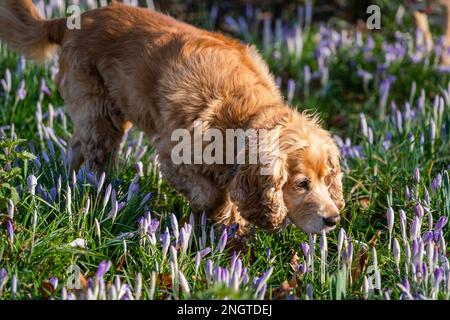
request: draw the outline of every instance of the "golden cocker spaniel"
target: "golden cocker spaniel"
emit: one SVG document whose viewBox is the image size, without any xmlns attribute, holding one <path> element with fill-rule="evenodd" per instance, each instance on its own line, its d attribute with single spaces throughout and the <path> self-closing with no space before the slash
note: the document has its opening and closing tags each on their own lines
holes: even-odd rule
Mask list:
<svg viewBox="0 0 450 320">
<path fill-rule="evenodd" d="M 202 30 L 154 11 L 114 3 L 110 6 L 89 11 L 81 15 L 81 28 L 68 28 L 66 18 L 45 21 L 39 15 L 31 0 L 0 0 L 0 38 L 16 51 L 36 60 L 47 60 L 60 46 L 59 69 L 56 80 L 59 91 L 65 102 L 75 128 L 71 143 L 73 149 L 75 169 L 87 159 L 96 168 L 103 167 L 116 157 L 118 147 L 125 132 L 133 125 L 146 133 L 156 151 L 163 176 L 188 199 L 193 210 L 207 212 L 210 217 L 227 224 L 252 225 L 268 230 L 278 229 L 287 217 L 304 232 L 313 233 L 331 230 L 340 220 L 340 211 L 344 205 L 342 189 L 339 151 L 329 132 L 321 128 L 315 118 L 296 111 L 286 105 L 266 64 L 254 48 L 219 34 Z M 202 131 L 213 128 L 223 133 L 229 129 L 278 130 L 278 154 L 269 158 L 269 163 L 214 163 L 174 164 L 171 154 L 176 143 L 171 137 L 174 130 L 182 128 L 192 132 L 196 121 L 202 121 Z M 261 174 L 261 167 L 270 165 L 273 169 L 272 174 Z"/>
</svg>

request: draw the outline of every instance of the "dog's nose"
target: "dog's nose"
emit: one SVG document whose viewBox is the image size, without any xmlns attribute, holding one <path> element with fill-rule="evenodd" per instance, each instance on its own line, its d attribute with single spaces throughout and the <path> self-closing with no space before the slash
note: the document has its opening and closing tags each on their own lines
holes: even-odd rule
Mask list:
<svg viewBox="0 0 450 320">
<path fill-rule="evenodd" d="M 341 219 L 339 215 L 337 215 L 333 216 L 324 218 L 323 219 L 325 225 L 331 227 L 336 225 L 340 222 L 340 218 Z"/>
</svg>

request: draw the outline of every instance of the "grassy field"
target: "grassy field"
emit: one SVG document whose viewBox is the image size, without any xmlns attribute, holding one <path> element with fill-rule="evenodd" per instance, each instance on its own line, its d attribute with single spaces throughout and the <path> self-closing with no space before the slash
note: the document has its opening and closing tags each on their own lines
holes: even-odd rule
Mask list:
<svg viewBox="0 0 450 320">
<path fill-rule="evenodd" d="M 277 233 L 256 231 L 244 241 L 236 236 L 233 229 L 213 224 L 204 217 L 191 216 L 188 202 L 161 178 L 147 138 L 133 129 L 121 145 L 120 170 L 96 175 L 86 166 L 77 172 L 70 171 L 71 151 L 68 147 L 72 126 L 54 84 L 57 62 L 42 67 L 13 53 L 0 42 L 0 271 L 0 299 L 198 299 L 444 299 L 450 298 L 450 268 L 446 250 L 450 234 L 447 222 L 450 211 L 450 68 L 438 65 L 438 53 L 442 49 L 437 33 L 434 51 L 428 53 L 419 45 L 408 15 L 396 23 L 393 2 L 382 2 L 382 30 L 360 32 L 342 21 L 308 24 L 308 6 L 291 15 L 291 19 L 271 24 L 268 18 L 258 23 L 258 8 L 247 8 L 245 14 L 228 15 L 222 28 L 231 35 L 256 45 L 270 66 L 286 98 L 294 108 L 315 110 L 341 146 L 346 205 L 340 227 L 326 235 L 307 235 L 289 224 Z M 213 8 L 202 21 L 196 21 L 197 25 L 208 28 L 216 18 Z"/>
</svg>

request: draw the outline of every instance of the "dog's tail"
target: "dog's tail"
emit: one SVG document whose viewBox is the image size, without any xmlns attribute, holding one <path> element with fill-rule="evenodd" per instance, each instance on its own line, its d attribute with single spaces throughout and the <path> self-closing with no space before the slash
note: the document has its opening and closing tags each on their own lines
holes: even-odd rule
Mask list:
<svg viewBox="0 0 450 320">
<path fill-rule="evenodd" d="M 57 46 L 62 43 L 66 30 L 66 18 L 45 21 L 40 15 L 31 0 L 0 0 L 0 39 L 8 45 L 11 49 L 32 59 L 40 61 L 48 59 L 53 55 Z"/>
</svg>

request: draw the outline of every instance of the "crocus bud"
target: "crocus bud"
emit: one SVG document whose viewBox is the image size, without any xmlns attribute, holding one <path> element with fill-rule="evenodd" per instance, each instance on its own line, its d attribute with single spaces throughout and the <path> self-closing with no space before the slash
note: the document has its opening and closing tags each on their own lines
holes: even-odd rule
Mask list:
<svg viewBox="0 0 450 320">
<path fill-rule="evenodd" d="M 444 216 L 441 216 L 437 222 L 435 227 L 435 231 L 437 232 L 441 232 L 446 224 L 448 220 L 448 217 Z"/>
<path fill-rule="evenodd" d="M 33 195 L 35 195 L 35 191 L 37 184 L 37 178 L 33 175 L 31 175 L 27 177 L 27 191 L 31 193 Z"/>
<path fill-rule="evenodd" d="M 414 170 L 414 179 L 417 184 L 420 183 L 420 172 L 418 168 L 416 167 Z"/>
<path fill-rule="evenodd" d="M 394 212 L 392 208 L 390 206 L 387 210 L 387 222 L 389 233 L 392 233 L 394 222 Z"/>
<path fill-rule="evenodd" d="M 104 198 L 103 196 L 103 201 L 102 205 L 103 211 L 107 205 L 107 204 L 109 201 L 111 195 L 112 189 L 112 184 L 110 183 L 107 187 L 105 193 Z"/>
<path fill-rule="evenodd" d="M 308 283 L 306 287 L 306 295 L 308 300 L 313 300 L 313 285 L 312 287 L 311 283 Z"/>
<path fill-rule="evenodd" d="M 305 256 L 305 258 L 307 258 L 309 254 L 309 247 L 308 243 L 304 242 L 305 243 L 301 243 L 301 248 Z"/>
<path fill-rule="evenodd" d="M 434 287 L 436 291 L 438 290 L 441 282 L 443 280 L 444 272 L 442 269 L 443 268 L 436 268 L 434 274 Z"/>
<path fill-rule="evenodd" d="M 103 260 L 98 266 L 96 274 L 97 279 L 98 278 L 102 278 L 109 270 L 111 266 L 111 262 L 106 260 Z"/>
<path fill-rule="evenodd" d="M 411 195 L 410 190 L 408 186 L 405 186 L 405 198 L 408 202 L 411 198 Z"/>
<path fill-rule="evenodd" d="M 225 247 L 227 243 L 227 231 L 228 230 L 224 229 L 218 243 L 216 250 L 216 252 L 222 253 L 225 248 Z"/>
<path fill-rule="evenodd" d="M 415 207 L 415 211 L 416 215 L 419 219 L 422 219 L 424 215 L 424 210 L 421 204 L 419 203 L 417 203 Z"/>
<path fill-rule="evenodd" d="M 17 275 L 15 274 L 13 274 L 11 281 L 11 293 L 13 300 L 16 297 L 17 291 L 18 282 Z"/>
<path fill-rule="evenodd" d="M 208 287 L 210 286 L 212 274 L 213 274 L 213 264 L 211 260 L 209 258 L 206 262 L 205 267 L 205 271 L 206 279 Z"/>
<path fill-rule="evenodd" d="M 338 237 L 338 247 L 337 245 L 338 253 L 338 259 L 339 259 L 341 254 L 342 248 L 344 241 L 344 240 L 346 236 L 345 230 L 342 228 L 341 227 Z"/>
<path fill-rule="evenodd" d="M 406 230 L 406 216 L 405 212 L 401 209 L 399 210 L 400 222 L 401 228 L 403 240 L 405 242 L 407 241 Z"/>
<path fill-rule="evenodd" d="M 427 188 L 425 186 L 424 191 L 424 199 L 425 205 L 429 207 L 430 203 L 430 198 L 429 193 Z"/>
<path fill-rule="evenodd" d="M 105 181 L 106 176 L 105 172 L 102 172 L 102 173 L 99 178 L 97 185 L 97 193 L 98 195 L 101 191 Z"/>
<path fill-rule="evenodd" d="M 393 255 L 395 263 L 398 269 L 399 266 L 400 260 L 400 246 L 398 241 L 397 238 L 394 238 L 393 245 Z"/>
<path fill-rule="evenodd" d="M 58 278 L 54 277 L 51 277 L 49 281 L 55 291 L 57 289 L 58 283 L 59 282 Z"/>
<path fill-rule="evenodd" d="M 7 202 L 7 210 L 8 218 L 12 220 L 13 220 L 14 216 L 14 204 L 12 200 L 10 199 L 8 199 Z"/>
<path fill-rule="evenodd" d="M 173 215 L 172 213 L 171 218 L 172 231 L 175 237 L 175 241 L 178 242 L 179 234 L 179 230 L 177 217 L 176 217 L 174 213 Z"/>
<path fill-rule="evenodd" d="M 168 229 L 167 226 L 164 233 L 161 237 L 162 247 L 162 251 L 163 259 L 165 258 L 170 244 L 170 234 Z"/>
<path fill-rule="evenodd" d="M 368 137 L 368 127 L 366 118 L 364 114 L 365 113 L 360 113 L 360 118 L 361 128 L 362 132 L 365 137 Z"/>
<path fill-rule="evenodd" d="M 135 168 L 138 176 L 142 177 L 144 176 L 143 167 L 143 163 L 140 161 L 139 161 L 135 163 Z"/>
<path fill-rule="evenodd" d="M 198 270 L 200 265 L 201 259 L 201 255 L 199 250 L 196 254 L 195 259 L 195 274 L 199 273 L 198 272 Z"/>
<path fill-rule="evenodd" d="M 189 298 L 190 296 L 190 290 L 189 285 L 187 281 L 185 276 L 184 275 L 180 270 L 178 274 L 179 277 L 180 285 L 182 289 L 186 294 Z"/>
<path fill-rule="evenodd" d="M 13 224 L 11 220 L 7 220 L 6 225 L 6 229 L 8 238 L 11 243 L 15 242 L 14 241 L 14 228 Z"/>
</svg>

